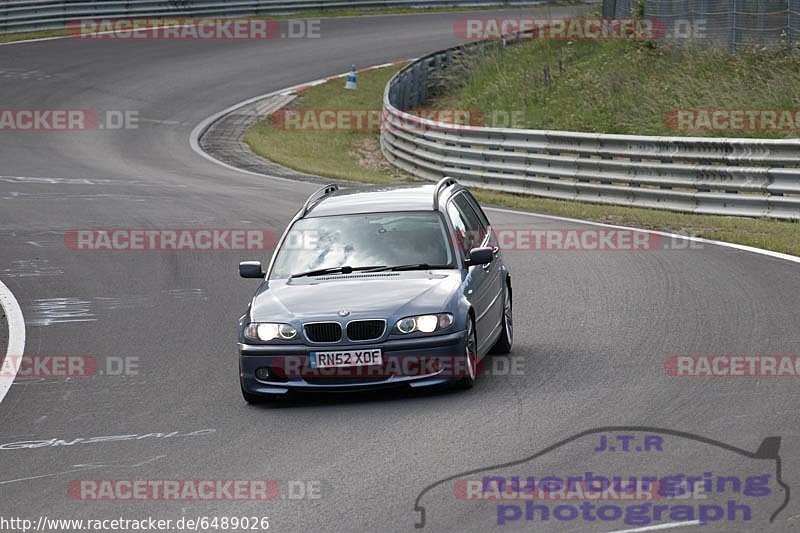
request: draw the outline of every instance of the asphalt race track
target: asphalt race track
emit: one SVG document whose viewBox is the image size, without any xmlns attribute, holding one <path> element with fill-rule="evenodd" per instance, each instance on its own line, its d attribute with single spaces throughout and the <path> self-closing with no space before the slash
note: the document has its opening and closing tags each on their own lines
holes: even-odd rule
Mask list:
<svg viewBox="0 0 800 533">
<path fill-rule="evenodd" d="M 800 484 L 799 378 L 708 378 L 668 376 L 664 359 L 673 354 L 800 355 L 800 265 L 786 260 L 713 245 L 642 251 L 510 251 L 505 255 L 514 275 L 516 338 L 512 356 L 522 360 L 523 371 L 482 376 L 472 391 L 313 397 L 269 407 L 250 406 L 242 401 L 237 381 L 236 324 L 256 284 L 236 275 L 239 260 L 269 258 L 245 251 L 77 252 L 65 245 L 65 233 L 76 228 L 263 228 L 280 232 L 316 185 L 254 176 L 215 165 L 190 149 L 189 132 L 206 117 L 243 99 L 345 71 L 353 63 L 361 67 L 417 56 L 455 43 L 452 13 L 325 20 L 321 38 L 260 41 L 130 41 L 65 39 L 0 46 L 0 108 L 138 110 L 139 129 L 74 132 L 0 131 L 0 279 L 13 293 L 25 316 L 28 355 L 81 355 L 137 361 L 138 370 L 119 377 L 112 372 L 77 378 L 19 377 L 0 405 L 0 514 L 4 517 L 92 518 L 269 517 L 270 531 L 411 531 L 419 519 L 414 504 L 423 488 L 460 472 L 520 460 L 582 431 L 611 426 L 661 428 L 702 436 L 753 453 L 766 437 L 781 437 L 782 480 L 796 491 Z M 311 483 L 319 497 L 265 501 L 84 501 L 67 492 L 71 481 L 84 479 L 267 479 Z M 759 459 L 710 451 L 691 439 L 660 451 L 608 453 L 598 465 L 596 436 L 548 453 L 544 469 L 559 476 L 590 467 L 611 472 L 664 463 L 679 471 L 738 470 Z M 428 505 L 426 530 L 483 530 L 489 512 L 449 496 Z M 794 499 L 770 523 L 715 522 L 704 531 L 787 531 L 800 525 L 800 500 Z M 493 224 L 518 229 L 592 229 L 579 223 L 491 209 Z M 613 531 L 634 527 L 619 522 L 577 520 L 532 524 L 521 519 L 498 530 Z M 535 11 L 553 17 L 574 13 L 574 6 Z M 92 441 L 91 437 L 130 436 L 116 440 Z"/>
</svg>

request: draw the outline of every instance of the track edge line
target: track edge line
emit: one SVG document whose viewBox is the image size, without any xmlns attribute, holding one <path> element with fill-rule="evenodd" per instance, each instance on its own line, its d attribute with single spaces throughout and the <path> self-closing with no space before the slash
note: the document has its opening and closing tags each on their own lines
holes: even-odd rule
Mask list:
<svg viewBox="0 0 800 533">
<path fill-rule="evenodd" d="M 26 333 L 24 317 L 20 307 L 11 290 L 0 280 L 0 307 L 2 307 L 6 316 L 8 327 L 8 344 L 5 356 L 6 358 L 14 356 L 19 357 L 23 356 L 26 339 Z M 17 364 L 12 364 L 8 366 L 13 370 L 10 372 L 0 371 L 0 403 L 2 402 L 14 381 L 21 365 Z"/>
</svg>

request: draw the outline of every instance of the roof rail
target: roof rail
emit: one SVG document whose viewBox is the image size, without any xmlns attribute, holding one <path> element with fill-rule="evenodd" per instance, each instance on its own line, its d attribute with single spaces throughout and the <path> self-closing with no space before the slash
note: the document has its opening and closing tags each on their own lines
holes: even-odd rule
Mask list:
<svg viewBox="0 0 800 533">
<path fill-rule="evenodd" d="M 449 186 L 458 183 L 455 179 L 451 177 L 444 177 L 437 183 L 435 189 L 433 197 L 433 209 L 438 211 L 438 197 L 442 190 Z"/>
<path fill-rule="evenodd" d="M 303 206 L 300 216 L 302 217 L 306 215 L 310 209 L 326 196 L 335 192 L 339 189 L 338 184 L 328 184 L 311 194 Z"/>
</svg>

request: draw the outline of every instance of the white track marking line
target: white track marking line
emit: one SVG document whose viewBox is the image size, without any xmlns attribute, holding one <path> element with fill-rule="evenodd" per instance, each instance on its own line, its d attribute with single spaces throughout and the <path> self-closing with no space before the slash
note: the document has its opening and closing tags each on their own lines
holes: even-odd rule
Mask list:
<svg viewBox="0 0 800 533">
<path fill-rule="evenodd" d="M 5 356 L 22 356 L 24 352 L 26 337 L 26 332 L 23 314 L 17 301 L 8 287 L 0 280 L 0 307 L 2 307 L 5 313 L 8 326 L 8 344 Z M 0 371 L 0 403 L 3 400 L 14 381 L 21 365 L 8 365 L 15 370 L 7 373 Z"/>
<path fill-rule="evenodd" d="M 2 43 L 0 43 L 0 46 L 8 46 L 16 44 L 26 43 L 39 42 L 70 38 L 73 36 L 54 36 L 52 37 L 36 38 L 23 40 L 13 41 Z"/>
<path fill-rule="evenodd" d="M 540 214 L 535 213 L 502 208 L 484 207 L 484 209 L 498 212 L 535 217 L 593 226 L 617 229 L 631 230 L 660 236 L 725 247 L 767 256 L 800 264 L 800 257 L 750 246 L 702 238 L 683 235 L 655 230 L 644 229 L 577 219 L 552 215 Z"/>
<path fill-rule="evenodd" d="M 668 523 L 655 525 L 638 528 L 622 530 L 617 530 L 610 533 L 634 533 L 650 531 L 661 530 L 673 528 L 691 526 L 696 525 L 700 525 L 700 520 L 691 521 Z"/>
</svg>

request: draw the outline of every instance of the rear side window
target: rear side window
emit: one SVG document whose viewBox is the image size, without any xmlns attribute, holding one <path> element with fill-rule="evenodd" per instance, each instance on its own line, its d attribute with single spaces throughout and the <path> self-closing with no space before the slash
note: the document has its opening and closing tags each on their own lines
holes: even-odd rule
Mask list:
<svg viewBox="0 0 800 533">
<path fill-rule="evenodd" d="M 447 213 L 454 227 L 455 232 L 454 239 L 455 237 L 457 247 L 460 248 L 465 255 L 469 250 L 466 237 L 467 235 L 467 227 L 463 217 L 460 211 L 452 201 L 447 204 Z"/>
<path fill-rule="evenodd" d="M 458 194 L 447 204 L 447 211 L 450 218 L 456 231 L 455 237 L 458 247 L 467 255 L 471 249 L 481 245 L 486 234 L 486 228 L 482 223 L 481 219 L 462 194 Z"/>
<path fill-rule="evenodd" d="M 490 226 L 490 222 L 482 209 L 478 203 L 475 199 L 469 192 L 466 191 L 462 193 L 465 198 L 470 205 L 474 210 L 478 216 L 484 228 Z"/>
<path fill-rule="evenodd" d="M 480 246 L 483 242 L 487 232 L 487 226 L 482 218 L 472 206 L 465 193 L 460 193 L 454 197 L 453 202 L 462 216 L 467 230 L 466 235 L 467 237 L 465 245 L 468 246 L 467 251 L 472 248 Z"/>
</svg>

